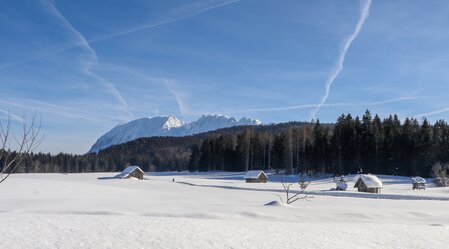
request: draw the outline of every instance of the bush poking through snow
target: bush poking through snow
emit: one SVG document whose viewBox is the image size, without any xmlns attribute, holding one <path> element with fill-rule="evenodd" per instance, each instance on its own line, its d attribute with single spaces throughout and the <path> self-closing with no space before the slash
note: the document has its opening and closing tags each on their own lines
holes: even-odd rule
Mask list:
<svg viewBox="0 0 449 249">
<path fill-rule="evenodd" d="M 302 176 L 299 180 L 299 185 L 301 190 L 305 190 L 308 186 L 310 184 L 310 180 L 309 182 L 306 181 L 304 176 Z"/>
<path fill-rule="evenodd" d="M 438 162 L 432 167 L 432 170 L 431 174 L 436 187 L 445 187 L 449 186 L 449 164 L 442 164 L 439 162 Z"/>
<path fill-rule="evenodd" d="M 344 177 L 343 175 L 339 176 L 334 176 L 333 179 L 336 184 L 336 190 L 343 191 L 345 191 L 346 190 L 348 186 L 347 182 L 348 182 Z"/>
<path fill-rule="evenodd" d="M 284 183 L 283 179 L 281 182 L 286 196 L 286 204 L 290 204 L 296 201 L 301 199 L 305 199 L 310 198 L 309 196 L 305 195 L 303 195 L 303 193 L 306 189 L 310 183 L 310 181 L 306 182 L 303 176 L 299 181 L 298 183 L 300 190 L 296 194 L 292 194 L 291 191 L 291 187 L 295 184 L 291 183 Z M 280 195 L 279 197 L 282 203 L 284 203 L 284 201 Z"/>
</svg>

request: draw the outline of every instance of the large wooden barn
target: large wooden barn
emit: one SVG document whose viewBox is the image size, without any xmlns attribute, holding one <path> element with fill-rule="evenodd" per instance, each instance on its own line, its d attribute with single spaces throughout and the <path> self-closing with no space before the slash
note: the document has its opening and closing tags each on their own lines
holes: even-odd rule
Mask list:
<svg viewBox="0 0 449 249">
<path fill-rule="evenodd" d="M 380 179 L 377 176 L 369 174 L 361 174 L 354 177 L 354 181 L 355 183 L 354 188 L 358 188 L 358 192 L 379 193 L 381 192 L 382 187 L 382 183 Z"/>
<path fill-rule="evenodd" d="M 268 180 L 268 178 L 264 171 L 258 170 L 254 170 L 250 171 L 247 171 L 243 177 L 246 181 L 248 183 L 266 183 Z"/>
<path fill-rule="evenodd" d="M 116 178 L 124 179 L 127 178 L 134 178 L 142 180 L 143 178 L 144 173 L 139 166 L 129 166 L 123 170 L 120 174 L 116 175 Z"/>
</svg>

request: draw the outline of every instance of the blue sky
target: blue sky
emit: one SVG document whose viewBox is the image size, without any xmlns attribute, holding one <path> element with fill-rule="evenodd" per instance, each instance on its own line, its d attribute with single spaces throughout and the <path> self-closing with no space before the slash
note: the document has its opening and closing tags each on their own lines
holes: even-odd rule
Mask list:
<svg viewBox="0 0 449 249">
<path fill-rule="evenodd" d="M 259 119 L 266 123 L 318 118 L 323 122 L 333 122 L 342 113 L 362 114 L 366 108 L 383 116 L 395 112 L 401 117 L 427 117 L 431 120 L 447 119 L 449 111 L 449 28 L 449 1 L 353 0 L 336 1 L 218 0 L 175 1 L 115 0 L 55 0 L 2 0 L 0 6 L 0 118 L 4 121 L 8 112 L 12 113 L 14 125 L 20 125 L 21 116 L 30 116 L 35 112 L 42 117 L 44 140 L 39 150 L 54 153 L 61 151 L 75 153 L 85 153 L 99 136 L 118 124 L 145 116 L 174 115 L 185 121 L 191 121 L 203 114 L 225 114 L 239 118 L 245 116 Z"/>
</svg>

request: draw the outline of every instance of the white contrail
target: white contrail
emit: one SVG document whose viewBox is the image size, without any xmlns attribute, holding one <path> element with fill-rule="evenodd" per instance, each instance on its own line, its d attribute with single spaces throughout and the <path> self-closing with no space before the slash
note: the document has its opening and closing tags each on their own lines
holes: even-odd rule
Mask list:
<svg viewBox="0 0 449 249">
<path fill-rule="evenodd" d="M 359 33 L 363 25 L 369 14 L 370 6 L 372 1 L 370 0 L 363 0 L 361 7 L 360 17 L 355 28 L 355 29 L 351 35 L 345 39 L 341 48 L 336 64 L 334 68 L 331 72 L 325 84 L 325 93 L 322 97 L 320 102 L 316 108 L 311 112 L 311 119 L 316 119 L 316 114 L 325 103 L 330 94 L 330 89 L 334 81 L 337 77 L 343 68 L 344 63 L 347 52 L 352 43 Z"/>
<path fill-rule="evenodd" d="M 22 123 L 24 122 L 23 118 L 13 114 L 8 111 L 4 110 L 5 109 L 0 109 L 0 113 L 2 113 L 8 118 L 10 118 L 19 122 Z"/>
<path fill-rule="evenodd" d="M 41 1 L 42 5 L 47 9 L 47 11 L 61 21 L 62 25 L 74 35 L 76 39 L 75 44 L 84 48 L 89 52 L 90 58 L 86 62 L 83 68 L 83 72 L 91 77 L 95 78 L 106 90 L 109 93 L 116 99 L 121 106 L 124 112 L 131 118 L 133 117 L 132 113 L 129 111 L 127 103 L 113 83 L 103 78 L 98 75 L 91 69 L 98 64 L 98 58 L 96 53 L 84 36 L 76 29 L 72 26 L 68 20 L 61 14 L 54 4 L 50 1 Z"/>
<path fill-rule="evenodd" d="M 251 109 L 246 109 L 235 111 L 229 113 L 236 113 L 259 112 L 263 112 L 284 111 L 291 110 L 304 109 L 315 108 L 319 106 L 324 107 L 329 107 L 352 106 L 365 106 L 363 107 L 381 105 L 391 103 L 421 99 L 427 99 L 432 97 L 426 96 L 415 97 L 402 97 L 383 100 L 379 101 L 369 102 L 344 102 L 340 103 L 308 104 L 297 105 L 278 107 L 257 108 Z"/>
<path fill-rule="evenodd" d="M 211 4 L 206 4 L 206 7 L 196 9 L 192 9 L 188 8 L 188 10 L 186 14 L 170 18 L 150 24 L 144 25 L 126 30 L 119 32 L 96 38 L 88 41 L 91 43 L 105 40 L 121 36 L 136 32 L 147 29 L 153 28 L 162 25 L 179 21 L 180 20 L 195 16 L 204 12 L 221 7 L 235 3 L 241 0 L 229 0 L 231 1 L 226 1 L 215 5 Z"/>
<path fill-rule="evenodd" d="M 88 40 L 84 39 L 88 44 L 102 41 L 121 36 L 140 31 L 179 21 L 188 18 L 195 16 L 204 12 L 229 5 L 241 1 L 239 0 L 230 0 L 213 5 L 210 1 L 204 4 L 198 8 L 193 8 L 189 6 L 183 8 L 188 10 L 183 12 L 186 12 L 181 14 L 173 17 L 164 19 L 160 21 L 131 28 L 125 30 L 102 36 Z M 39 59 L 43 58 L 60 53 L 69 49 L 80 45 L 81 44 L 68 44 L 64 43 L 54 46 L 49 52 L 45 52 L 37 55 L 14 62 L 7 64 L 0 65 L 0 69 L 11 67 L 22 63 Z M 63 18 L 59 11 L 55 10 L 54 4 L 41 1 L 45 6 L 49 7 L 54 10 L 52 12 L 58 16 Z M 69 27 L 73 27 L 69 23 Z M 75 33 L 80 33 L 75 30 Z M 86 44 L 82 42 L 81 45 Z M 68 23 L 67 20 L 64 22 Z"/>
<path fill-rule="evenodd" d="M 63 117 L 72 118 L 83 119 L 91 121 L 112 121 L 117 122 L 125 117 L 116 117 L 79 109 L 57 104 L 52 104 L 34 100 L 28 99 L 21 99 L 16 97 L 12 98 L 1 96 L 0 101 L 3 104 L 7 106 L 14 106 L 34 111 L 38 110 L 44 113 L 52 113 Z M 5 111 L 0 110 L 1 113 Z"/>
<path fill-rule="evenodd" d="M 106 68 L 115 72 L 118 72 L 132 76 L 148 82 L 155 82 L 164 86 L 173 97 L 177 103 L 178 109 L 181 115 L 191 115 L 195 113 L 190 109 L 188 108 L 188 104 L 185 99 L 188 92 L 179 91 L 179 87 L 177 87 L 177 82 L 175 79 L 171 78 L 168 79 L 162 76 L 161 77 L 162 73 L 158 72 L 156 73 L 160 76 L 153 76 L 134 69 L 129 67 L 115 64 L 106 64 L 106 67 L 103 67 L 103 69 Z M 155 90 L 152 88 L 152 93 Z M 143 91 L 140 88 L 139 91 Z M 157 113 L 160 111 L 158 109 Z"/>
<path fill-rule="evenodd" d="M 164 84 L 167 88 L 169 92 L 173 95 L 178 105 L 179 110 L 182 116 L 186 115 L 188 113 L 188 109 L 184 102 L 184 96 L 175 89 L 173 85 L 174 85 L 174 81 L 172 80 L 168 80 L 164 78 L 162 78 L 162 80 Z"/>
<path fill-rule="evenodd" d="M 159 76 L 159 77 L 149 75 L 125 66 L 119 66 L 115 65 L 110 68 L 116 72 L 120 71 L 121 73 L 125 73 L 142 79 L 146 81 L 162 83 L 168 91 L 175 99 L 178 106 L 178 109 L 181 115 L 185 115 L 192 114 L 191 110 L 187 106 L 185 99 L 185 93 L 178 90 L 175 83 L 175 79 L 168 79 L 164 77 Z"/>
<path fill-rule="evenodd" d="M 449 112 L 449 107 L 445 108 L 429 112 L 425 113 L 418 114 L 413 117 L 413 118 L 417 118 L 430 116 L 442 113 Z"/>
</svg>

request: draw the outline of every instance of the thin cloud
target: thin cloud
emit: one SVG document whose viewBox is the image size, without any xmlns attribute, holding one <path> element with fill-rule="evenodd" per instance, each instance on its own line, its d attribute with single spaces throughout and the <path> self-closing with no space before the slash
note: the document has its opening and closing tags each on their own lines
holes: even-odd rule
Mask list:
<svg viewBox="0 0 449 249">
<path fill-rule="evenodd" d="M 178 108 L 179 112 L 183 115 L 188 115 L 193 113 L 190 110 L 187 106 L 185 99 L 185 93 L 180 91 L 177 87 L 174 79 L 167 79 L 163 77 L 157 77 L 146 74 L 125 66 L 113 65 L 109 65 L 110 69 L 116 72 L 119 72 L 131 75 L 137 77 L 146 81 L 157 82 L 158 84 L 162 83 L 171 95 L 175 98 Z M 156 111 L 159 113 L 159 110 Z"/>
<path fill-rule="evenodd" d="M 144 30 L 160 26 L 166 24 L 172 23 L 188 18 L 195 16 L 204 12 L 225 6 L 241 1 L 239 0 L 230 0 L 232 1 L 227 1 L 217 4 L 211 4 L 211 2 L 217 2 L 215 1 L 209 1 L 205 3 L 199 5 L 206 5 L 198 8 L 194 5 L 194 7 L 188 6 L 183 8 L 182 14 L 163 20 L 159 21 L 155 23 L 144 25 L 126 30 L 119 32 L 107 35 L 90 40 L 89 41 L 90 43 L 97 42 L 117 37 Z"/>
<path fill-rule="evenodd" d="M 0 109 L 0 113 L 1 113 L 5 114 L 3 115 L 6 119 L 11 118 L 11 119 L 19 122 L 22 123 L 24 122 L 24 119 L 21 117 L 13 114 L 6 110 L 2 109 Z"/>
<path fill-rule="evenodd" d="M 174 84 L 174 80 L 168 80 L 164 78 L 162 78 L 162 82 L 164 83 L 168 90 L 174 97 L 175 98 L 178 105 L 179 110 L 182 115 L 184 115 L 188 114 L 188 109 L 185 103 L 184 99 L 184 95 L 176 89 L 176 87 Z"/>
<path fill-rule="evenodd" d="M 25 63 L 47 57 L 58 54 L 67 50 L 68 49 L 73 48 L 77 46 L 70 42 L 66 42 L 68 43 L 62 43 L 48 48 L 44 51 L 39 52 L 33 56 L 17 61 L 5 64 L 0 65 L 0 69 L 4 69 Z"/>
<path fill-rule="evenodd" d="M 311 113 L 311 119 L 316 119 L 316 114 L 320 109 L 326 102 L 330 94 L 330 90 L 333 83 L 343 68 L 346 55 L 348 50 L 355 39 L 359 33 L 363 25 L 369 14 L 371 4 L 372 0 L 363 0 L 361 8 L 360 17 L 354 30 L 352 34 L 347 38 L 345 40 L 342 47 L 341 47 L 339 55 L 334 68 L 331 72 L 325 84 L 325 92 L 321 99 L 320 103 L 316 107 Z"/>
<path fill-rule="evenodd" d="M 231 112 L 234 113 L 258 112 L 265 112 L 284 111 L 302 109 L 306 109 L 315 108 L 320 106 L 320 108 L 329 107 L 352 106 L 373 106 L 386 104 L 398 102 L 415 100 L 420 99 L 426 99 L 432 97 L 424 96 L 419 97 L 406 97 L 394 98 L 380 101 L 370 102 L 352 102 L 334 103 L 330 103 L 320 104 L 322 103 L 314 104 L 308 104 L 296 105 L 280 107 L 257 108 L 251 109 L 247 109 Z"/>
<path fill-rule="evenodd" d="M 121 31 L 115 33 L 109 34 L 88 40 L 77 31 L 55 7 L 53 1 L 47 0 L 41 0 L 41 3 L 53 14 L 58 17 L 80 38 L 80 42 L 74 44 L 72 43 L 67 43 L 56 45 L 49 51 L 18 61 L 1 65 L 0 69 L 3 69 L 21 64 L 27 62 L 43 58 L 60 53 L 74 47 L 88 45 L 90 48 L 89 44 L 106 40 L 140 31 L 157 27 L 163 25 L 172 23 L 195 16 L 202 13 L 218 8 L 226 6 L 241 1 L 239 0 L 234 0 L 222 2 L 216 4 L 212 4 L 218 1 L 212 1 L 202 2 L 198 8 L 198 4 L 192 4 L 181 7 L 181 11 L 174 11 L 179 14 L 167 18 L 157 22 L 136 27 L 131 28 Z"/>
<path fill-rule="evenodd" d="M 74 35 L 75 40 L 74 41 L 75 45 L 82 47 L 89 52 L 89 58 L 85 62 L 82 69 L 85 74 L 95 79 L 105 88 L 108 93 L 112 95 L 121 106 L 124 112 L 131 118 L 133 117 L 132 113 L 129 111 L 127 103 L 113 83 L 105 79 L 98 75 L 91 69 L 98 64 L 98 58 L 96 53 L 84 36 L 76 29 L 72 26 L 68 20 L 62 15 L 56 7 L 53 2 L 49 1 L 41 1 L 42 4 L 49 13 L 55 17 L 61 22 L 62 26 L 66 28 L 70 33 Z"/>
<path fill-rule="evenodd" d="M 445 108 L 429 112 L 425 113 L 418 114 L 414 116 L 414 118 L 418 118 L 432 116 L 438 114 L 449 112 L 449 107 Z"/>
<path fill-rule="evenodd" d="M 39 101 L 26 99 L 22 99 L 18 98 L 10 99 L 2 97 L 0 100 L 0 103 L 7 105 L 26 109 L 32 111 L 39 111 L 39 112 L 56 114 L 57 116 L 69 118 L 81 119 L 98 122 L 101 121 L 118 121 L 120 120 L 109 116 L 98 113 L 78 109 L 62 105 L 51 104 Z M 19 118 L 21 117 L 15 116 Z"/>
</svg>

